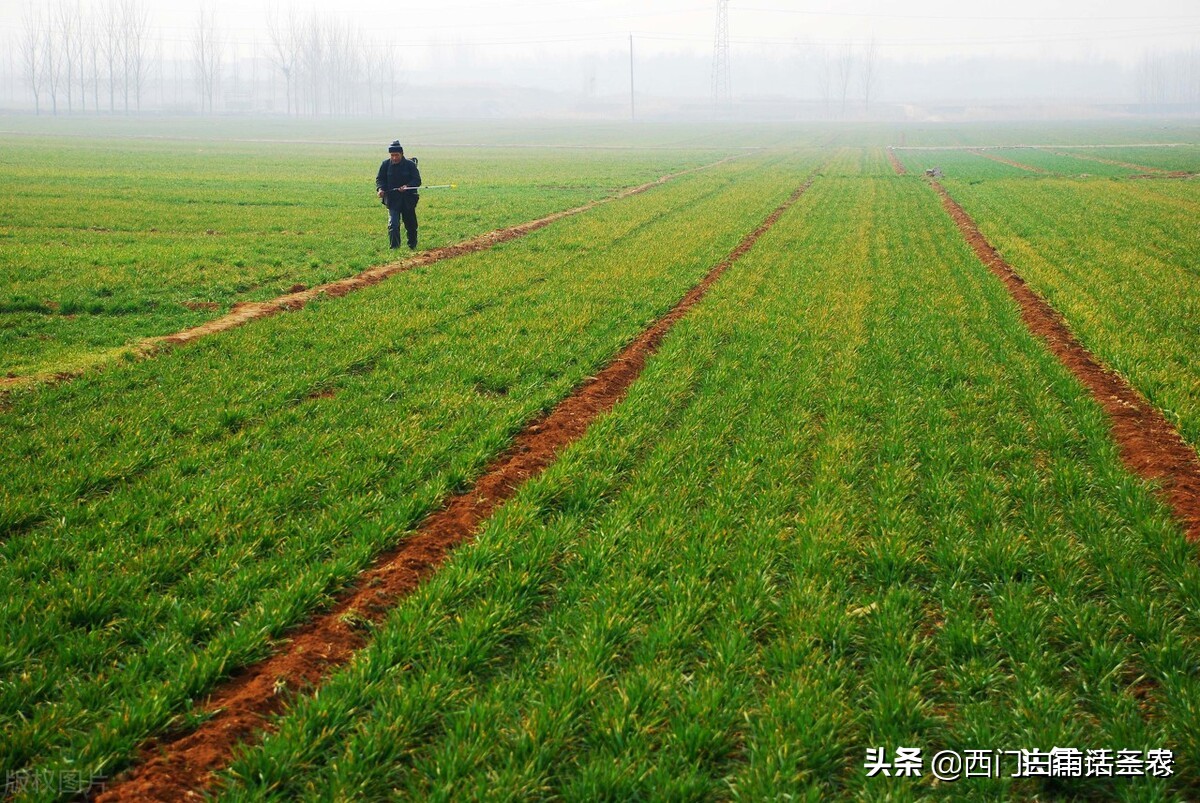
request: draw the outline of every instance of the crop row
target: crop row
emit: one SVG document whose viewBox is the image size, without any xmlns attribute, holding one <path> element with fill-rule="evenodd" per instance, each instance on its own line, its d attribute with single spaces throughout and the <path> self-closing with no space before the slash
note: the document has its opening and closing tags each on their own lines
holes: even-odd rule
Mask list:
<svg viewBox="0 0 1200 803">
<path fill-rule="evenodd" d="M 1088 153 L 1081 151 L 1029 148 L 1019 149 L 996 149 L 985 152 L 990 155 L 1006 158 L 1047 174 L 1077 177 L 1124 177 L 1141 171 L 1131 167 L 1124 167 L 1084 158 Z"/>
<path fill-rule="evenodd" d="M 1108 147 L 1089 149 L 1085 152 L 1099 157 L 1136 164 L 1167 171 L 1184 171 L 1194 173 L 1200 172 L 1200 145 L 1179 145 L 1171 147 L 1135 147 L 1113 148 Z"/>
<path fill-rule="evenodd" d="M 322 606 L 383 548 L 403 537 L 447 494 L 463 488 L 531 417 L 551 406 L 675 301 L 795 187 L 798 163 L 775 158 L 740 160 L 559 223 L 526 239 L 412 272 L 346 300 L 323 303 L 147 361 L 123 365 L 66 385 L 19 392 L 0 413 L 4 539 L 0 547 L 0 623 L 7 637 L 0 649 L 0 722 L 6 741 L 3 769 L 47 766 L 109 774 L 127 760 L 137 742 L 184 716 L 193 700 L 234 669 L 262 656 L 286 629 Z M 32 457 L 41 470 L 24 470 Z"/>
<path fill-rule="evenodd" d="M 1084 182 L 1049 179 L 1035 183 L 1003 181 L 975 183 L 953 179 L 946 182 L 948 189 L 976 220 L 985 235 L 1025 280 L 1065 317 L 1082 342 L 1107 365 L 1122 374 L 1173 422 L 1191 445 L 1200 447 L 1200 369 L 1195 360 L 1200 344 L 1200 245 L 1195 238 L 1195 214 L 1200 205 L 1200 190 L 1193 184 L 1134 182 Z"/>
<path fill-rule="evenodd" d="M 214 143 L 182 148 L 176 142 L 99 140 L 72 146 L 72 160 L 63 161 L 61 145 L 11 138 L 0 141 L 13 160 L 0 160 L 0 191 L 9 200 L 0 216 L 0 288 L 0 373 L 24 374 L 77 368 L 136 339 L 174 332 L 216 315 L 236 302 L 276 297 L 295 285 L 313 285 L 350 275 L 387 260 L 386 214 L 374 195 L 374 175 L 384 151 L 343 145 Z M 577 205 L 679 170 L 713 162 L 727 155 L 710 152 L 571 152 L 435 148 L 419 153 L 426 184 L 457 183 L 458 190 L 425 192 L 420 209 L 422 247 L 437 247 Z"/>
<path fill-rule="evenodd" d="M 1137 174 L 1152 174 L 1155 169 L 1200 172 L 1200 149 L 1188 147 L 1124 149 L 1052 147 L 990 148 L 980 151 L 965 149 L 898 149 L 897 153 L 906 167 L 916 172 L 935 167 L 940 168 L 946 176 L 977 180 L 1033 176 L 1042 173 L 1080 178 L 1124 178 Z"/>
<path fill-rule="evenodd" d="M 976 260 L 925 186 L 896 178 L 821 179 L 672 332 L 626 400 L 499 512 L 479 536 L 380 625 L 369 648 L 314 695 L 297 700 L 271 736 L 241 757 L 227 775 L 226 799 L 559 797 L 580 799 L 988 796 L 1029 799 L 1055 794 L 1146 800 L 1195 793 L 1192 777 L 1058 780 L 974 779 L 939 788 L 922 778 L 866 778 L 866 748 L 981 749 L 1174 749 L 1179 769 L 1200 760 L 1196 731 L 1200 574 L 1193 551 L 1149 487 L 1123 470 L 1100 409 L 1023 325 L 1006 291 Z"/>
</svg>

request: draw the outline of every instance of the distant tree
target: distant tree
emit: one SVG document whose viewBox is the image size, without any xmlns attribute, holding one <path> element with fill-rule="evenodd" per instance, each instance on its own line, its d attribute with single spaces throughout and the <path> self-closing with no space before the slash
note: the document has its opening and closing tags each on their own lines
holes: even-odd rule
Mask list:
<svg viewBox="0 0 1200 803">
<path fill-rule="evenodd" d="M 83 55 L 88 68 L 81 70 L 81 79 L 87 87 L 91 87 L 93 98 L 93 111 L 100 112 L 99 93 L 101 84 L 100 73 L 102 62 L 101 57 L 105 51 L 103 37 L 96 32 L 100 27 L 93 18 L 89 27 L 93 28 L 93 35 L 84 37 L 85 41 Z"/>
<path fill-rule="evenodd" d="M 53 46 L 58 52 L 68 113 L 73 113 L 73 89 L 77 67 L 79 67 L 82 35 L 79 5 L 66 0 L 60 0 L 53 9 Z"/>
<path fill-rule="evenodd" d="M 299 57 L 301 85 L 306 95 L 306 105 L 309 114 L 316 116 L 320 114 L 322 106 L 321 96 L 324 85 L 322 74 L 326 59 L 324 38 L 319 18 L 314 14 L 308 21 L 300 39 Z"/>
<path fill-rule="evenodd" d="M 270 52 L 272 61 L 284 76 L 285 84 L 286 114 L 291 115 L 293 111 L 293 81 L 295 77 L 299 54 L 301 35 L 300 23 L 293 9 L 289 11 L 286 19 L 281 19 L 275 7 L 268 10 L 268 24 L 272 47 Z"/>
<path fill-rule="evenodd" d="M 1150 104 L 1160 104 L 1165 102 L 1167 95 L 1167 73 L 1163 58 L 1158 54 L 1147 53 L 1141 60 L 1136 69 L 1136 83 L 1139 102 Z"/>
<path fill-rule="evenodd" d="M 216 27 L 214 11 L 203 6 L 199 12 L 197 28 L 193 38 L 193 55 L 197 88 L 200 96 L 202 113 L 212 114 L 214 109 L 214 100 L 221 64 L 221 45 Z"/>
<path fill-rule="evenodd" d="M 827 118 L 832 112 L 831 105 L 833 94 L 833 71 L 830 52 L 826 49 L 822 49 L 820 55 L 817 67 L 817 81 Z"/>
<path fill-rule="evenodd" d="M 21 61 L 25 76 L 35 102 L 35 114 L 40 115 L 40 104 L 45 78 L 45 52 L 47 48 L 47 31 L 43 15 L 36 7 L 30 5 L 25 8 L 23 16 L 23 35 L 20 43 Z"/>
<path fill-rule="evenodd" d="M 109 0 L 102 8 L 99 28 L 100 48 L 104 61 L 106 83 L 108 88 L 109 112 L 116 113 L 116 94 L 118 86 L 122 84 L 123 52 L 121 15 L 118 0 Z"/>
<path fill-rule="evenodd" d="M 861 60 L 861 67 L 859 76 L 864 106 L 864 110 L 869 109 L 869 104 L 877 79 L 876 69 L 877 61 L 877 41 L 872 37 Z"/>
<path fill-rule="evenodd" d="M 395 100 L 399 90 L 399 56 L 396 46 L 390 42 L 385 44 L 381 44 L 379 50 L 381 57 L 378 63 L 379 71 L 380 112 L 393 117 L 395 110 Z M 367 73 L 376 73 L 372 64 Z"/>
<path fill-rule="evenodd" d="M 855 58 L 852 45 L 846 44 L 839 55 L 835 64 L 837 88 L 840 97 L 841 115 L 845 114 L 849 89 L 853 75 Z"/>
<path fill-rule="evenodd" d="M 124 109 L 127 114 L 129 110 L 130 91 L 133 91 L 135 107 L 140 112 L 143 87 L 147 79 L 150 66 L 149 53 L 150 42 L 149 31 L 149 16 L 147 10 L 136 0 L 120 0 L 121 57 Z"/>
</svg>

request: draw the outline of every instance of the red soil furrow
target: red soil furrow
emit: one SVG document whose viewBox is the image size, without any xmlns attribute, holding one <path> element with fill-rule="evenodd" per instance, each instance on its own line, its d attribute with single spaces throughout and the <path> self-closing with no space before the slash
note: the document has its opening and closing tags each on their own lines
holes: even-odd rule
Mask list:
<svg viewBox="0 0 1200 803">
<path fill-rule="evenodd" d="M 539 230 L 558 220 L 588 211 L 602 204 L 641 193 L 690 171 L 669 175 L 600 200 L 592 201 L 577 207 L 553 213 L 539 219 L 483 234 L 461 243 L 431 250 L 405 260 L 368 269 L 354 276 L 284 295 L 266 302 L 251 302 L 236 304 L 230 313 L 193 328 L 160 338 L 152 338 L 143 342 L 147 345 L 187 343 L 203 337 L 239 326 L 251 321 L 285 311 L 298 310 L 320 296 L 339 297 L 375 285 L 396 274 L 443 260 L 484 250 Z"/>
<path fill-rule="evenodd" d="M 985 238 L 971 218 L 938 182 L 930 181 L 942 199 L 945 208 L 984 264 L 1003 281 L 1021 309 L 1023 321 L 1030 330 L 1044 339 L 1057 357 L 1091 392 L 1107 414 L 1124 463 L 1132 472 L 1161 485 L 1165 498 L 1184 527 L 1189 542 L 1200 541 L 1200 462 L 1194 449 L 1186 443 L 1161 413 L 1144 399 L 1119 375 L 1108 369 L 1074 337 L 1061 314 L 1030 288 Z"/>
<path fill-rule="evenodd" d="M 1008 165 L 1026 171 L 1041 174 L 1047 174 L 1046 170 L 988 153 L 978 149 L 969 149 L 969 153 L 1000 163 Z"/>
<path fill-rule="evenodd" d="M 557 406 L 548 416 L 527 426 L 507 452 L 496 460 L 471 490 L 452 498 L 396 549 L 380 557 L 374 567 L 363 573 L 354 587 L 332 610 L 294 631 L 282 652 L 245 670 L 212 693 L 203 710 L 216 714 L 194 731 L 175 739 L 149 745 L 143 751 L 144 762 L 127 777 L 96 798 L 100 802 L 181 800 L 213 785 L 213 772 L 228 764 L 235 747 L 268 726 L 268 717 L 283 710 L 285 695 L 314 687 L 338 666 L 348 663 L 367 638 L 350 623 L 356 619 L 377 622 L 445 560 L 450 550 L 471 538 L 481 523 L 525 482 L 549 466 L 561 450 L 582 436 L 593 420 L 616 405 L 643 370 L 647 358 L 656 351 L 669 329 L 703 297 L 713 283 L 763 235 L 814 181 L 811 176 L 657 322 L 645 330 L 608 365 Z"/>
<path fill-rule="evenodd" d="M 337 297 L 378 284 L 394 275 L 443 260 L 488 249 L 505 242 L 519 238 L 561 219 L 583 213 L 603 204 L 636 195 L 685 175 L 714 167 L 741 157 L 734 155 L 709 164 L 663 176 L 655 180 L 573 208 L 560 211 L 532 221 L 485 233 L 463 242 L 427 251 L 408 259 L 368 269 L 354 276 L 306 289 L 294 291 L 265 302 L 244 302 L 235 304 L 229 313 L 192 328 L 168 335 L 143 339 L 132 350 L 141 356 L 151 356 L 170 346 L 189 343 L 281 312 L 298 310 L 320 296 Z M 57 373 L 49 377 L 15 376 L 0 377 L 0 391 L 38 381 L 68 381 L 82 375 L 88 368 L 77 371 Z"/>
<path fill-rule="evenodd" d="M 894 170 L 897 175 L 905 175 L 907 172 L 905 167 L 897 156 L 893 148 L 889 147 L 885 150 L 889 160 Z"/>
<path fill-rule="evenodd" d="M 1128 178 L 1132 180 L 1153 179 L 1190 179 L 1195 177 L 1200 174 L 1188 171 L 1168 171 L 1159 169 L 1157 172 L 1131 175 Z"/>
</svg>

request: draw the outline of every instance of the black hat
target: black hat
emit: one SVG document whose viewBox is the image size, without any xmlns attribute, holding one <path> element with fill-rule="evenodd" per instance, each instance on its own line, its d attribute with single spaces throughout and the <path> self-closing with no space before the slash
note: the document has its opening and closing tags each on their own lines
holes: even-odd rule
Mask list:
<svg viewBox="0 0 1200 803">
<path fill-rule="evenodd" d="M 403 148 L 398 140 L 394 140 L 390 145 L 388 149 L 388 153 L 403 153 Z"/>
</svg>

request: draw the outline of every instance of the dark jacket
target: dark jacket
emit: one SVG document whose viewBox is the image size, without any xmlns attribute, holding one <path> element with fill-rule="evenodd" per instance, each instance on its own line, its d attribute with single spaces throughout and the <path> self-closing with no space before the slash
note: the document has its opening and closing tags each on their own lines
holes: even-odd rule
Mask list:
<svg viewBox="0 0 1200 803">
<path fill-rule="evenodd" d="M 403 157 L 394 164 L 389 157 L 383 161 L 377 174 L 376 187 L 386 191 L 384 202 L 388 207 L 399 206 L 405 195 L 415 200 L 418 194 L 415 190 L 402 192 L 392 192 L 403 186 L 416 187 L 421 186 L 421 178 L 416 162 Z"/>
</svg>

